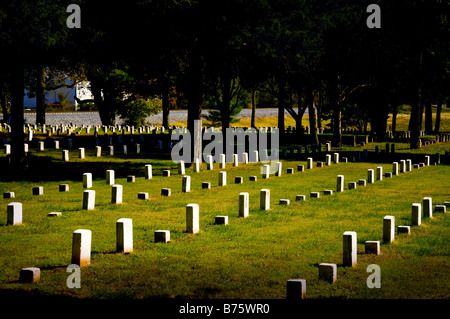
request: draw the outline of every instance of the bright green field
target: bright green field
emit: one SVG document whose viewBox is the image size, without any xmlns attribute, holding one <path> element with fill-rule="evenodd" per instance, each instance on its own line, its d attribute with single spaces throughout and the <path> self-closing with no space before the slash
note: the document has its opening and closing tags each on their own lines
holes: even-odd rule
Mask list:
<svg viewBox="0 0 450 319">
<path fill-rule="evenodd" d="M 383 216 L 394 215 L 396 225 L 411 225 L 411 203 L 421 203 L 423 197 L 432 196 L 434 205 L 450 201 L 450 167 L 446 165 L 426 167 L 352 190 L 336 193 L 336 176 L 345 175 L 345 184 L 367 178 L 367 170 L 381 165 L 385 172 L 392 170 L 392 164 L 344 163 L 298 172 L 297 165 L 307 163 L 283 161 L 283 175 L 263 180 L 260 171 L 261 163 L 226 167 L 227 186 L 218 187 L 218 163 L 213 171 L 207 171 L 204 163 L 201 173 L 194 173 L 190 167 L 185 170 L 191 177 L 191 193 L 181 193 L 181 178 L 173 162 L 149 158 L 111 157 L 94 158 L 90 150 L 85 160 L 76 159 L 76 151 L 71 151 L 70 170 L 80 177 L 66 180 L 57 168 L 61 166 L 60 151 L 48 150 L 36 155 L 41 159 L 50 156 L 54 170 L 51 180 L 39 180 L 40 173 L 33 175 L 34 181 L 0 182 L 0 192 L 15 191 L 16 199 L 1 199 L 5 214 L 0 219 L 0 289 L 7 294 L 17 290 L 42 295 L 65 295 L 80 298 L 135 298 L 160 297 L 177 298 L 282 299 L 286 298 L 286 280 L 301 277 L 307 281 L 307 298 L 395 299 L 400 298 L 448 299 L 450 295 L 450 219 L 449 214 L 436 213 L 432 219 L 424 219 L 422 225 L 411 227 L 411 235 L 398 235 L 393 243 L 381 245 L 381 256 L 364 254 L 364 241 L 382 239 Z M 72 233 L 79 228 L 92 230 L 91 265 L 81 270 L 81 288 L 68 288 L 66 267 L 71 263 Z M 131 218 L 133 222 L 134 252 L 130 254 L 116 253 L 116 221 L 120 218 Z M 342 234 L 346 231 L 357 231 L 358 251 L 357 267 L 342 267 Z M 93 188 L 96 192 L 96 206 L 94 211 L 82 211 L 82 171 L 93 171 Z M 190 203 L 198 203 L 200 208 L 200 234 L 193 235 L 185 232 L 185 206 Z M 123 205 L 111 204 L 111 187 L 105 184 L 106 169 L 116 169 L 116 183 L 124 186 Z M 6 226 L 6 205 L 16 200 L 23 204 L 23 225 Z M 336 263 L 338 280 L 334 285 L 318 280 L 318 263 Z M 40 267 L 42 281 L 32 284 L 18 282 L 20 269 L 27 267 Z M 381 267 L 381 288 L 369 289 L 365 283 L 369 275 L 366 270 L 371 263 Z M 238 218 L 239 192 L 248 192 L 250 197 L 250 217 Z M 259 194 L 262 188 L 271 189 L 271 211 L 260 211 Z M 171 242 L 167 244 L 154 243 L 154 230 L 171 230 Z M 153 180 L 144 180 L 144 164 L 153 164 Z M 228 215 L 229 226 L 213 224 L 216 215 Z M 44 196 L 32 196 L 32 186 L 44 186 Z M 127 167 L 136 175 L 136 183 L 126 183 Z M 172 188 L 172 197 L 160 197 L 160 188 Z M 149 192 L 150 201 L 137 200 L 137 192 Z M 57 186 L 62 183 L 70 184 L 70 192 L 60 193 Z M 299 194 L 307 195 L 307 202 L 296 202 L 294 197 Z M 321 192 L 321 199 L 311 199 L 308 194 L 313 191 Z M 172 176 L 163 178 L 161 170 L 170 167 Z M 244 184 L 234 184 L 234 176 L 244 176 Z M 200 189 L 203 181 L 211 181 L 212 189 Z M 279 206 L 279 199 L 290 199 L 290 206 Z M 62 217 L 48 218 L 48 212 L 62 212 Z M 286 167 L 295 167 L 295 175 L 286 175 Z M 325 189 L 334 190 L 333 195 L 322 195 Z M 248 180 L 251 174 L 259 177 L 255 183 Z"/>
</svg>

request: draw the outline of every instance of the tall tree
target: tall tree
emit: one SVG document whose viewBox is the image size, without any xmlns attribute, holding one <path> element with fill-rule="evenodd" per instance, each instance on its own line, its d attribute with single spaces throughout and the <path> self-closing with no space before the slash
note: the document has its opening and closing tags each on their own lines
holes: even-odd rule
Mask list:
<svg viewBox="0 0 450 319">
<path fill-rule="evenodd" d="M 10 74 L 11 96 L 11 163 L 15 169 L 22 170 L 26 167 L 23 143 L 24 139 L 23 132 L 24 117 L 23 110 L 24 86 L 24 74 L 26 70 L 30 71 L 44 61 L 56 61 L 62 56 L 67 43 L 66 4 L 62 1 L 43 0 L 38 2 L 29 0 L 2 2 L 0 6 L 0 12 L 2 20 L 0 33 L 2 37 L 0 48 L 5 55 L 1 62 L 1 67 L 6 73 Z"/>
</svg>

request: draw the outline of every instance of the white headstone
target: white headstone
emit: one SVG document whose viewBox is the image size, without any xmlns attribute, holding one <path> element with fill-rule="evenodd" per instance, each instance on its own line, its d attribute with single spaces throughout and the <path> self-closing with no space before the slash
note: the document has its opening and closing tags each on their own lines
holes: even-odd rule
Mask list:
<svg viewBox="0 0 450 319">
<path fill-rule="evenodd" d="M 337 276 L 337 266 L 336 264 L 328 263 L 320 263 L 319 266 L 319 279 L 322 280 L 326 281 L 332 284 L 336 282 Z"/>
<path fill-rule="evenodd" d="M 259 153 L 256 149 L 254 152 L 253 150 L 253 158 L 252 162 L 256 162 L 255 163 L 259 162 Z"/>
<path fill-rule="evenodd" d="M 281 176 L 282 172 L 282 163 L 280 162 L 276 162 L 276 169 L 275 176 Z"/>
<path fill-rule="evenodd" d="M 194 172 L 200 172 L 200 162 L 199 158 L 195 158 L 194 161 Z"/>
<path fill-rule="evenodd" d="M 395 176 L 397 176 L 399 172 L 398 169 L 398 162 L 393 162 L 393 170 L 392 174 Z"/>
<path fill-rule="evenodd" d="M 330 166 L 331 164 L 331 155 L 329 154 L 326 155 L 326 160 L 325 161 L 327 166 Z"/>
<path fill-rule="evenodd" d="M 16 202 L 12 202 L 7 205 L 7 225 L 17 225 L 22 224 L 22 203 Z"/>
<path fill-rule="evenodd" d="M 90 264 L 91 252 L 91 244 L 92 234 L 90 230 L 82 229 L 78 229 L 73 233 L 72 250 L 72 264 L 78 265 L 82 267 Z"/>
<path fill-rule="evenodd" d="M 139 192 L 138 195 L 138 199 L 143 200 L 147 200 L 149 198 L 149 194 L 146 192 Z"/>
<path fill-rule="evenodd" d="M 123 193 L 123 186 L 121 185 L 113 185 L 112 188 L 112 192 L 111 203 L 114 204 L 120 204 L 122 203 Z"/>
<path fill-rule="evenodd" d="M 197 204 L 188 204 L 186 207 L 186 232 L 195 234 L 199 232 L 199 205 Z"/>
<path fill-rule="evenodd" d="M 419 203 L 413 203 L 412 206 L 412 224 L 413 226 L 417 226 L 421 225 L 421 219 L 422 215 L 421 208 L 421 204 Z"/>
<path fill-rule="evenodd" d="M 379 255 L 380 253 L 380 241 L 365 241 L 365 253 L 368 254 L 372 254 Z"/>
<path fill-rule="evenodd" d="M 185 192 L 190 192 L 191 180 L 190 176 L 183 176 L 182 179 L 182 192 L 187 193 Z"/>
<path fill-rule="evenodd" d="M 398 226 L 397 229 L 397 234 L 402 234 L 407 233 L 405 234 L 410 234 L 410 226 Z"/>
<path fill-rule="evenodd" d="M 385 216 L 383 220 L 383 241 L 387 243 L 393 242 L 394 241 L 395 231 L 395 217 L 393 216 Z"/>
<path fill-rule="evenodd" d="M 307 157 L 307 169 L 312 169 L 313 167 L 313 158 L 309 157 L 308 159 Z"/>
<path fill-rule="evenodd" d="M 432 218 L 432 198 L 430 197 L 424 197 L 423 200 L 423 217 L 426 218 Z"/>
<path fill-rule="evenodd" d="M 116 251 L 118 252 L 129 253 L 133 252 L 133 232 L 132 219 L 128 218 L 119 218 L 116 223 Z"/>
<path fill-rule="evenodd" d="M 225 186 L 226 184 L 226 171 L 220 171 L 219 174 L 219 178 L 218 182 L 219 186 Z"/>
<path fill-rule="evenodd" d="M 213 159 L 212 155 L 207 155 L 207 170 L 213 170 Z"/>
<path fill-rule="evenodd" d="M 233 166 L 236 167 L 237 167 L 239 162 L 238 159 L 238 154 L 233 154 Z"/>
<path fill-rule="evenodd" d="M 33 195 L 43 195 L 44 191 L 43 190 L 43 186 L 35 186 L 37 187 L 33 187 L 32 192 Z"/>
<path fill-rule="evenodd" d="M 106 173 L 106 185 L 113 185 L 115 182 L 115 174 L 114 170 L 107 170 Z"/>
<path fill-rule="evenodd" d="M 220 225 L 228 225 L 228 216 L 215 216 L 215 224 Z"/>
<path fill-rule="evenodd" d="M 355 182 L 349 182 L 348 184 L 348 188 L 349 190 L 356 189 L 357 185 L 357 183 Z"/>
<path fill-rule="evenodd" d="M 289 300 L 298 300 L 305 299 L 306 297 L 306 280 L 302 279 L 289 279 L 287 282 L 287 289 L 286 298 Z"/>
<path fill-rule="evenodd" d="M 334 159 L 334 163 L 336 164 L 339 163 L 339 153 L 334 153 L 333 155 Z"/>
<path fill-rule="evenodd" d="M 146 164 L 145 167 L 145 179 L 152 179 L 152 165 L 150 164 Z"/>
<path fill-rule="evenodd" d="M 244 217 L 244 218 L 248 217 L 249 213 L 249 193 L 245 192 L 241 192 L 239 195 L 239 217 Z"/>
<path fill-rule="evenodd" d="M 85 159 L 85 148 L 81 148 L 77 149 L 79 150 L 79 158 L 81 159 Z"/>
<path fill-rule="evenodd" d="M 248 164 L 249 160 L 249 156 L 248 153 L 244 152 L 243 155 L 243 162 L 244 164 Z"/>
<path fill-rule="evenodd" d="M 69 160 L 69 151 L 67 150 L 63 150 L 62 153 L 62 159 L 64 162 L 68 162 Z"/>
<path fill-rule="evenodd" d="M 406 171 L 406 161 L 404 160 L 400 160 L 400 172 L 403 173 Z"/>
<path fill-rule="evenodd" d="M 263 179 L 267 179 L 269 178 L 270 170 L 270 166 L 268 164 L 264 164 L 266 165 L 263 165 L 262 170 L 262 175 Z"/>
<path fill-rule="evenodd" d="M 86 188 L 91 188 L 92 186 L 92 173 L 84 173 L 83 176 L 83 187 Z"/>
<path fill-rule="evenodd" d="M 170 242 L 170 231 L 168 230 L 156 230 L 154 233 L 154 242 L 157 243 L 166 243 Z"/>
<path fill-rule="evenodd" d="M 357 261 L 357 236 L 356 232 L 352 231 L 347 231 L 343 233 L 343 265 L 346 266 L 353 267 L 356 265 Z"/>
<path fill-rule="evenodd" d="M 26 268 L 22 268 L 20 272 L 19 279 L 20 282 L 34 283 L 40 281 L 40 268 L 34 267 L 28 267 Z"/>
<path fill-rule="evenodd" d="M 381 181 L 383 178 L 383 167 L 379 166 L 378 165 L 377 170 L 376 180 Z"/>
<path fill-rule="evenodd" d="M 3 198 L 6 199 L 16 198 L 15 197 L 15 193 L 13 192 L 4 192 L 3 194 Z"/>
<path fill-rule="evenodd" d="M 178 173 L 181 175 L 185 175 L 185 165 L 184 161 L 180 161 L 178 164 Z"/>
<path fill-rule="evenodd" d="M 411 159 L 407 159 L 406 162 L 406 171 L 412 171 L 412 163 Z"/>
<path fill-rule="evenodd" d="M 337 190 L 335 191 L 339 192 L 343 192 L 344 190 L 344 175 L 338 175 L 337 178 Z"/>
<path fill-rule="evenodd" d="M 260 194 L 260 209 L 263 210 L 269 210 L 270 208 L 270 190 L 268 189 L 261 189 Z"/>
<path fill-rule="evenodd" d="M 374 183 L 374 170 L 372 169 L 368 169 L 368 174 L 367 183 L 370 183 L 368 184 Z"/>
<path fill-rule="evenodd" d="M 171 196 L 171 189 L 167 188 L 162 188 L 161 191 L 161 196 Z"/>
<path fill-rule="evenodd" d="M 62 215 L 62 213 L 60 212 L 51 212 L 46 215 L 49 217 L 58 217 Z"/>
<path fill-rule="evenodd" d="M 219 155 L 220 161 L 220 169 L 225 169 L 226 167 L 226 158 L 225 154 L 221 154 Z"/>
<path fill-rule="evenodd" d="M 95 191 L 93 190 L 85 190 L 83 193 L 83 210 L 93 210 L 95 206 Z"/>
</svg>

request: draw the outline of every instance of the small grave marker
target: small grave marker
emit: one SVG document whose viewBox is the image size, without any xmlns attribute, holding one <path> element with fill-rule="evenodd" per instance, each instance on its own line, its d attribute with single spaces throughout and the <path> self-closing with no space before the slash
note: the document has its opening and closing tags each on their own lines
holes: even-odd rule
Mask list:
<svg viewBox="0 0 450 319">
<path fill-rule="evenodd" d="M 76 264 L 82 267 L 86 266 L 90 264 L 91 252 L 91 244 L 92 234 L 90 230 L 84 229 L 78 229 L 73 233 L 72 248 L 72 264 Z"/>
</svg>

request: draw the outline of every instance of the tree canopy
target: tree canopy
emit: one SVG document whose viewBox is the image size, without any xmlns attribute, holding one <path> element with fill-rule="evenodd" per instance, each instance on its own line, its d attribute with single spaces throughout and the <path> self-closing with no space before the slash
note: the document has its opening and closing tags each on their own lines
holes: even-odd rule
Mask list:
<svg viewBox="0 0 450 319">
<path fill-rule="evenodd" d="M 201 107 L 212 106 L 218 112 L 213 114 L 223 128 L 227 128 L 235 113 L 242 105 L 241 98 L 256 91 L 270 92 L 278 103 L 280 131 L 284 131 L 284 110 L 288 111 L 300 126 L 303 113 L 309 111 L 312 143 L 317 143 L 317 129 L 321 119 L 310 115 L 326 113 L 333 117 L 334 144 L 342 143 L 342 126 L 357 123 L 359 115 L 369 122 L 378 139 L 384 136 L 389 112 L 396 112 L 401 104 L 411 105 L 411 148 L 417 148 L 424 106 L 428 113 L 432 104 L 447 104 L 449 97 L 449 40 L 448 3 L 442 0 L 402 0 L 393 2 L 350 0 L 317 1 L 307 0 L 132 0 L 118 4 L 103 0 L 94 1 L 80 0 L 71 2 L 80 7 L 80 28 L 68 28 L 67 2 L 56 0 L 11 0 L 0 4 L 0 49 L 2 53 L 0 81 L 3 114 L 7 114 L 5 99 L 11 99 L 12 152 L 16 161 L 23 162 L 23 95 L 24 83 L 34 82 L 37 93 L 45 90 L 45 70 L 76 75 L 88 79 L 103 124 L 112 125 L 116 115 L 134 111 L 139 106 L 146 107 L 140 101 L 160 97 L 165 116 L 166 127 L 171 98 L 185 98 L 188 111 L 188 129 L 193 129 L 193 121 L 201 118 Z M 379 5 L 378 17 L 366 9 L 371 3 Z M 370 26 L 369 19 L 379 19 L 380 28 Z M 45 108 L 38 118 L 45 123 Z M 427 130 L 431 131 L 428 117 L 426 121 Z"/>
</svg>

